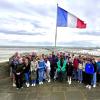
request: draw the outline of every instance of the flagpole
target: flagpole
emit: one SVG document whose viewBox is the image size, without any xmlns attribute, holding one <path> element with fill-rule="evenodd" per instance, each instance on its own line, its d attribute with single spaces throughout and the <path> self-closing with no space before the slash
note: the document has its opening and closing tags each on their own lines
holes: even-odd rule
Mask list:
<svg viewBox="0 0 100 100">
<path fill-rule="evenodd" d="M 57 24 L 56 26 L 55 37 L 55 49 L 57 45 Z"/>
<path fill-rule="evenodd" d="M 55 48 L 56 50 L 57 43 L 57 14 L 56 16 L 56 25 L 55 36 Z M 58 15 L 58 3 L 57 5 L 57 13 Z"/>
</svg>

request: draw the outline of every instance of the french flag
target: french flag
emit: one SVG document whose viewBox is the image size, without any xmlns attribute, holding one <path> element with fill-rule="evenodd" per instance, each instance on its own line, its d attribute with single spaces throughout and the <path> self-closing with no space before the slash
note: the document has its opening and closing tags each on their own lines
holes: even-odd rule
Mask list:
<svg viewBox="0 0 100 100">
<path fill-rule="evenodd" d="M 77 17 L 63 9 L 57 6 L 57 26 L 60 27 L 64 27 L 77 28 L 86 28 L 86 23 L 85 25 L 84 21 L 81 20 Z"/>
</svg>

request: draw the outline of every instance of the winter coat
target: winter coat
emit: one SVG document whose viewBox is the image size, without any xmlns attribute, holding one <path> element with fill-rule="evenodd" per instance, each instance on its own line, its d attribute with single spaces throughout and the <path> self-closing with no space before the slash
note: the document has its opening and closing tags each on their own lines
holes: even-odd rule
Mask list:
<svg viewBox="0 0 100 100">
<path fill-rule="evenodd" d="M 57 68 L 58 66 L 57 70 L 58 72 L 63 71 L 63 72 L 67 70 L 66 69 L 67 65 L 66 67 L 67 61 L 65 59 L 62 66 L 61 65 L 61 61 L 60 59 L 57 63 Z"/>
<path fill-rule="evenodd" d="M 73 70 L 73 66 L 72 62 L 69 62 L 67 65 L 67 76 L 72 76 Z"/>
<path fill-rule="evenodd" d="M 92 63 L 86 63 L 85 68 L 85 72 L 88 74 L 93 74 L 94 72 L 94 67 Z"/>
<path fill-rule="evenodd" d="M 78 68 L 79 63 L 78 59 L 75 58 L 73 62 L 74 69 L 77 70 Z"/>
</svg>

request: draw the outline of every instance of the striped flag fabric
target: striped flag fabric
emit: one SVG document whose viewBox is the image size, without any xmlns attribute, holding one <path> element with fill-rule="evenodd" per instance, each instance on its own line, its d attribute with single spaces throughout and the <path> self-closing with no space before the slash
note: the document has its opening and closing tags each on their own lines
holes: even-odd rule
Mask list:
<svg viewBox="0 0 100 100">
<path fill-rule="evenodd" d="M 83 29 L 81 28 L 86 28 L 86 23 L 83 22 L 85 21 L 83 21 L 77 17 L 67 11 L 63 9 L 58 6 L 57 7 L 57 26 L 60 27 L 67 27 L 74 28 L 78 28 Z"/>
</svg>

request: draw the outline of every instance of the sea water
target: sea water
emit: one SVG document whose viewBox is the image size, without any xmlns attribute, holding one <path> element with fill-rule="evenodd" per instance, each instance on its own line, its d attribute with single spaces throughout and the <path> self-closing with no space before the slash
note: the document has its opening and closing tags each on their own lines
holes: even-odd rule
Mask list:
<svg viewBox="0 0 100 100">
<path fill-rule="evenodd" d="M 0 47 L 0 62 L 10 61 L 9 60 L 9 58 L 15 54 L 17 52 L 22 53 L 20 54 L 27 53 L 32 54 L 32 52 L 41 53 L 46 53 L 49 51 L 43 48 L 37 47 L 38 48 L 34 47 Z"/>
</svg>

